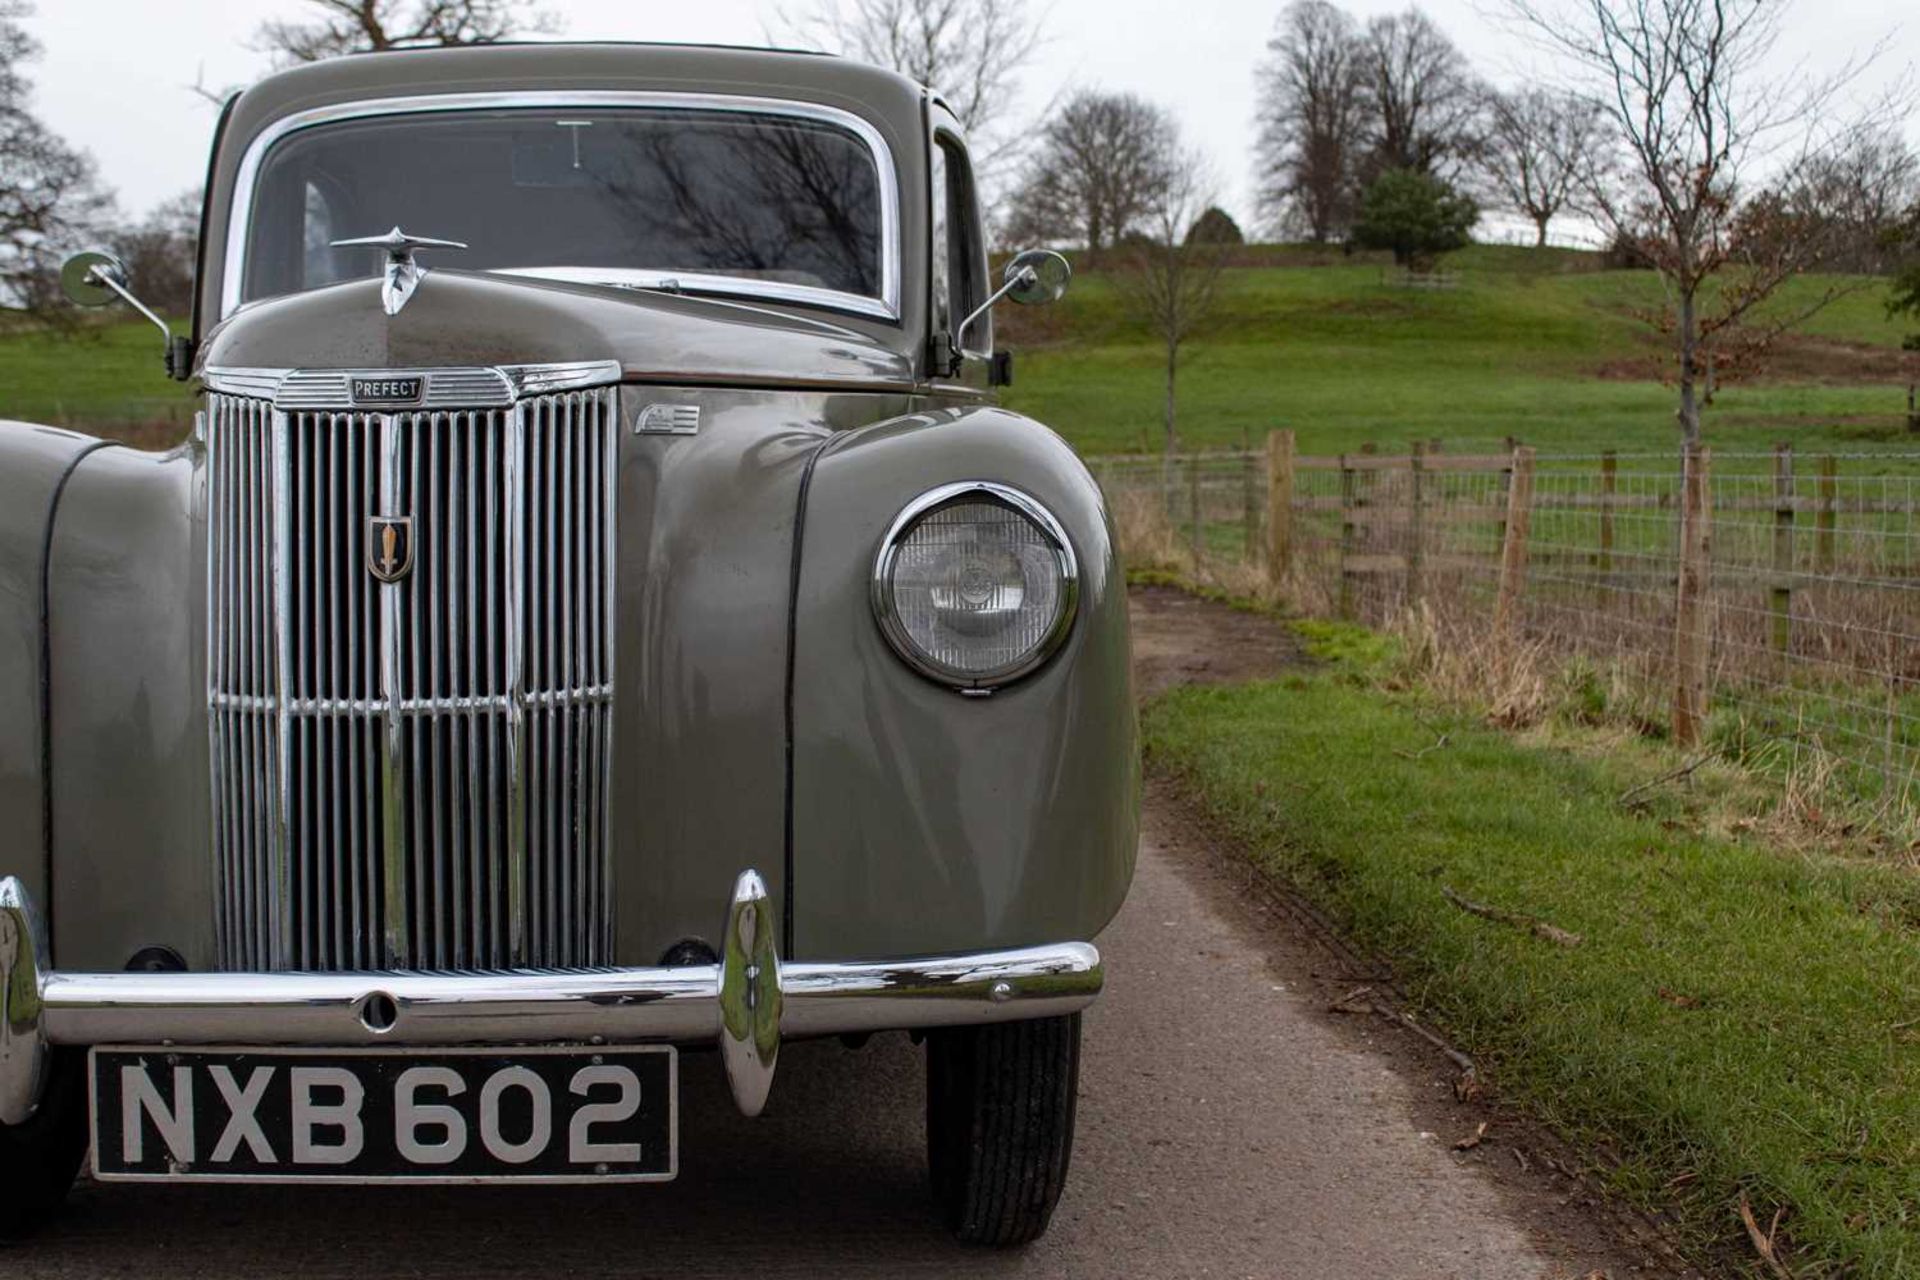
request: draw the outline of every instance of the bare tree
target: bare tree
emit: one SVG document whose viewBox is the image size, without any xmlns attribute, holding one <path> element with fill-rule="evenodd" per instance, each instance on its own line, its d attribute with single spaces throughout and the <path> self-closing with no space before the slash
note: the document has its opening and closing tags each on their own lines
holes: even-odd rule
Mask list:
<svg viewBox="0 0 1920 1280">
<path fill-rule="evenodd" d="M 283 65 L 312 62 L 350 53 L 413 47 L 494 44 L 519 34 L 552 31 L 557 23 L 553 16 L 535 8 L 531 0 L 307 0 L 320 14 L 308 20 L 267 19 L 256 30 L 252 47 L 271 54 Z"/>
<path fill-rule="evenodd" d="M 119 230 L 110 237 L 111 246 L 126 266 L 133 292 L 163 314 L 182 315 L 191 310 L 202 195 L 196 187 L 163 202 L 138 223 Z"/>
<path fill-rule="evenodd" d="M 1228 246 L 1188 234 L 1214 198 L 1204 160 L 1197 152 L 1182 145 L 1170 128 L 1164 137 L 1155 168 L 1159 176 L 1141 211 L 1137 237 L 1128 245 L 1123 270 L 1116 275 L 1117 288 L 1131 313 L 1148 324 L 1160 344 L 1164 359 L 1163 448 L 1168 463 L 1177 449 L 1177 377 L 1181 351 L 1215 304 Z"/>
<path fill-rule="evenodd" d="M 1069 98 L 1044 124 L 1024 178 L 1014 196 L 1008 233 L 1021 240 L 1084 243 L 1095 266 L 1105 249 L 1137 226 L 1167 185 L 1166 163 L 1174 153 L 1175 126 L 1167 112 L 1135 95 L 1082 91 Z"/>
<path fill-rule="evenodd" d="M 984 175 L 1012 159 L 1018 137 L 1007 123 L 1019 100 L 1020 79 L 1043 40 L 1043 24 L 1029 15 L 1026 0 L 833 0 L 824 10 L 796 18 L 781 9 L 777 25 L 786 38 L 823 44 L 850 57 L 889 68 L 938 91 L 968 132 L 976 171 Z"/>
<path fill-rule="evenodd" d="M 1776 76 L 1767 71 L 1783 8 L 1773 0 L 1508 0 L 1515 17 L 1589 81 L 1626 153 L 1624 189 L 1596 188 L 1595 210 L 1620 240 L 1632 243 L 1661 276 L 1667 301 L 1656 320 L 1671 336 L 1677 367 L 1679 429 L 1685 446 L 1701 441 L 1701 411 L 1716 376 L 1854 286 L 1833 282 L 1785 312 L 1765 306 L 1784 282 L 1819 265 L 1829 239 L 1817 222 L 1786 217 L 1778 205 L 1743 207 L 1738 197 L 1742 184 L 1770 166 L 1779 184 L 1792 188 L 1822 154 L 1840 150 L 1901 108 L 1892 102 L 1866 113 L 1844 111 L 1840 98 L 1866 64 L 1856 59 L 1823 76 L 1798 68 Z"/>
<path fill-rule="evenodd" d="M 1357 168 L 1363 146 L 1358 31 L 1349 15 L 1326 0 L 1297 0 L 1282 11 L 1266 60 L 1257 70 L 1256 198 L 1267 222 L 1302 228 L 1311 240 L 1323 243 L 1343 236 L 1353 214 Z"/>
<path fill-rule="evenodd" d="M 1361 175 L 1364 182 L 1389 169 L 1403 169 L 1449 179 L 1474 150 L 1482 94 L 1467 62 L 1439 27 L 1414 7 L 1403 12 L 1371 18 L 1360 38 L 1356 56 L 1361 79 L 1367 139 L 1370 149 L 1368 171 Z"/>
<path fill-rule="evenodd" d="M 1895 129 L 1865 130 L 1845 146 L 1813 155 L 1802 170 L 1789 174 L 1793 185 L 1774 184 L 1770 189 L 1795 216 L 1817 221 L 1829 240 L 1824 266 L 1832 270 L 1865 273 L 1887 272 L 1895 262 L 1903 215 L 1920 197 L 1920 159 Z"/>
<path fill-rule="evenodd" d="M 1564 210 L 1581 190 L 1608 138 L 1598 105 L 1576 94 L 1529 88 L 1512 94 L 1491 93 L 1487 96 L 1484 131 L 1477 154 L 1478 168 L 1503 200 L 1536 224 L 1536 246 L 1546 246 L 1550 221 Z"/>
<path fill-rule="evenodd" d="M 56 285 L 59 256 L 94 234 L 109 211 L 111 200 L 98 186 L 93 160 L 52 133 L 30 110 L 30 86 L 23 65 L 38 55 L 38 46 L 19 23 L 30 11 L 24 0 L 0 0 L 0 302 L 18 305 L 39 319 L 59 321 L 73 314 L 59 306 Z"/>
</svg>

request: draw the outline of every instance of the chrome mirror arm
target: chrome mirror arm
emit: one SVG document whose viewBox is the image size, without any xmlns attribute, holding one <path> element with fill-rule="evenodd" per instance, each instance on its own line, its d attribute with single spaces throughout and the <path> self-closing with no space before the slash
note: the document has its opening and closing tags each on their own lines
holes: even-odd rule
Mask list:
<svg viewBox="0 0 1920 1280">
<path fill-rule="evenodd" d="M 1055 302 L 1064 294 L 1071 276 L 1071 266 L 1062 254 L 1048 250 L 1027 250 L 1016 255 L 1006 264 L 1002 286 L 961 321 L 949 341 L 951 371 L 956 372 L 965 356 L 964 339 L 967 330 L 1005 297 L 1023 306 Z"/>
<path fill-rule="evenodd" d="M 91 307 L 109 306 L 115 299 L 123 301 L 159 328 L 163 336 L 163 359 L 170 377 L 184 381 L 191 376 L 194 354 L 192 341 L 176 336 L 163 318 L 136 296 L 129 286 L 126 268 L 119 258 L 106 250 L 90 249 L 70 255 L 62 265 L 59 280 L 62 291 L 76 306 Z"/>
<path fill-rule="evenodd" d="M 169 324 L 139 299 L 114 272 L 103 264 L 95 264 L 86 272 L 86 278 L 89 282 L 109 289 L 160 329 L 169 348 L 175 339 Z"/>
<path fill-rule="evenodd" d="M 997 303 L 1018 288 L 1031 287 L 1038 282 L 1037 272 L 1031 267 L 1022 267 L 1016 271 L 1009 271 L 1006 282 L 965 318 L 955 330 L 953 344 L 956 355 L 965 356 L 964 338 L 967 331 L 977 320 L 992 310 Z"/>
</svg>

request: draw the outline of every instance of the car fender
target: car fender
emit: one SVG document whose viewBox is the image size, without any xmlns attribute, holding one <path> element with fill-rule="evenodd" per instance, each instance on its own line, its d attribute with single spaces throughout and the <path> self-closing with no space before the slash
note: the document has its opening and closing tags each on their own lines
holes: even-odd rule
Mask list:
<svg viewBox="0 0 1920 1280">
<path fill-rule="evenodd" d="M 46 574 L 50 532 L 59 501 L 75 469 L 105 442 L 55 427 L 0 420 L 0 848 L 5 850 L 0 873 L 17 876 L 43 908 L 49 897 L 46 762 L 52 748 L 45 735 L 45 709 L 49 695 Z"/>
<path fill-rule="evenodd" d="M 1107 511 L 1096 483 L 1068 446 L 1044 426 L 997 407 L 917 413 L 836 436 L 818 455 L 809 484 L 794 605 L 791 948 L 798 957 L 885 957 L 1090 938 L 1110 920 L 1125 895 L 1134 863 L 1139 795 L 1137 726 L 1131 690 L 1126 596 Z M 909 669 L 882 636 L 870 602 L 871 576 L 882 538 L 905 505 L 939 484 L 991 480 L 1023 491 L 1056 516 L 1074 546 L 1080 575 L 1078 615 L 1062 648 L 1040 669 L 984 697 L 966 697 Z"/>
</svg>

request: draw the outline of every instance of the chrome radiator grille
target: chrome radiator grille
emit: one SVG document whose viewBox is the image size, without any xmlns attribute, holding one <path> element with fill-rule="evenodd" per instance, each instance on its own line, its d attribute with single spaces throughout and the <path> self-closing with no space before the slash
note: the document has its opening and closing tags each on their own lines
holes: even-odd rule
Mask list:
<svg viewBox="0 0 1920 1280">
<path fill-rule="evenodd" d="M 612 389 L 532 397 L 508 408 L 383 413 L 273 410 L 267 401 L 212 393 L 207 400 L 210 450 L 210 698 L 220 956 L 227 969 L 480 968 L 599 965 L 611 956 L 612 925 L 606 854 L 611 735 L 615 401 Z M 376 581 L 374 517 L 410 519 L 411 569 L 395 583 Z"/>
</svg>

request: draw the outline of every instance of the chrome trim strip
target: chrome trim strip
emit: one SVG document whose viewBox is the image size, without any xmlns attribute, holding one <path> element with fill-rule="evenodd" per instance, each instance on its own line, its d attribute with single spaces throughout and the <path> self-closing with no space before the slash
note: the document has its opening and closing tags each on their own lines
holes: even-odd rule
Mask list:
<svg viewBox="0 0 1920 1280">
<path fill-rule="evenodd" d="M 160 1044 L 331 1048 L 631 1043 L 729 1044 L 721 1057 L 741 1106 L 766 1095 L 781 1038 L 981 1024 L 1073 1014 L 1094 1003 L 1104 983 L 1102 958 L 1092 945 L 1080 942 L 889 961 L 780 962 L 774 948 L 778 920 L 755 871 L 738 876 L 729 912 L 729 956 L 719 964 L 546 972 L 442 973 L 71 973 L 11 965 L 10 1007 L 29 1010 L 17 1022 L 36 1061 L 43 1045 Z M 0 877 L 0 918 L 15 926 L 14 955 L 39 954 L 30 901 L 18 880 Z M 0 1070 L 0 1116 L 32 1110 L 31 1081 L 19 1070 Z M 385 997 L 396 1014 L 390 1023 L 369 1024 L 365 1009 L 375 997 Z M 750 941 L 740 926 L 752 920 Z"/>
<path fill-rule="evenodd" d="M 505 522 L 503 678 L 507 699 L 505 734 L 508 822 L 506 842 L 507 913 L 510 933 L 509 954 L 516 963 L 525 963 L 531 954 L 531 933 L 528 924 L 527 861 L 527 772 L 526 685 L 524 643 L 526 627 L 525 549 L 526 545 L 526 481 L 524 457 L 527 435 L 527 420 L 535 407 L 519 404 L 507 417 L 507 446 L 503 455 Z"/>
<path fill-rule="evenodd" d="M 488 274 L 558 282 L 691 295 L 715 295 L 727 298 L 804 303 L 823 308 L 883 319 L 897 319 L 894 308 L 881 301 L 836 290 L 804 285 L 775 283 L 715 273 L 614 268 L 548 268 L 529 267 L 491 269 Z"/>
<path fill-rule="evenodd" d="M 1070 632 L 1078 611 L 1079 577 L 1076 554 L 1063 525 L 1037 500 L 1020 490 L 993 481 L 974 480 L 945 484 L 920 494 L 901 510 L 879 543 L 870 579 L 870 602 L 883 635 L 903 662 L 922 676 L 962 692 L 986 693 L 1034 671 L 1058 650 Z M 889 585 L 901 540 L 922 517 L 942 507 L 980 495 L 1030 519 L 1052 541 L 1062 578 L 1062 610 L 1052 629 L 1024 659 L 1012 665 L 984 673 L 965 672 L 934 661 L 917 648 L 896 615 Z"/>
<path fill-rule="evenodd" d="M 302 966 L 293 940 L 293 875 L 290 831 L 292 738 L 287 706 L 291 693 L 293 636 L 297 629 L 292 622 L 292 570 L 296 524 L 292 512 L 288 415 L 276 410 L 271 416 L 273 508 L 270 561 L 272 580 L 275 658 L 274 679 L 277 766 L 274 771 L 274 800 L 269 832 L 268 882 L 270 887 L 269 953 L 275 969 Z M 300 527 L 302 564 L 310 562 L 305 549 L 307 530 Z"/>
<path fill-rule="evenodd" d="M 237 170 L 226 233 L 220 312 L 222 319 L 238 310 L 245 265 L 246 230 L 250 220 L 259 171 L 271 147 L 295 131 L 353 119 L 430 112 L 497 109 L 634 108 L 674 109 L 781 115 L 824 122 L 846 129 L 865 142 L 875 161 L 882 204 L 882 292 L 877 304 L 882 318 L 897 320 L 901 313 L 902 262 L 901 205 L 898 172 L 891 149 L 875 125 L 851 112 L 813 102 L 726 94 L 604 90 L 563 90 L 559 91 L 449 93 L 363 100 L 313 108 L 283 116 L 259 132 L 248 144 Z M 831 299 L 828 305 L 863 311 L 874 309 L 877 301 L 860 295 L 755 282 L 750 290 L 728 277 L 711 277 L 713 291 L 804 302 L 819 302 L 823 293 Z"/>
<path fill-rule="evenodd" d="M 385 704 L 378 774 L 382 827 L 382 903 L 383 957 L 386 964 L 401 963 L 412 954 L 407 881 L 408 845 L 405 817 L 407 801 L 404 725 L 399 705 L 404 693 L 398 639 L 404 580 L 378 586 L 382 621 L 378 638 L 380 689 Z M 381 516 L 399 515 L 402 504 L 400 493 L 402 438 L 396 415 L 368 415 L 367 425 L 378 430 L 379 446 L 378 481 Z"/>
<path fill-rule="evenodd" d="M 272 401 L 283 382 L 294 370 L 287 369 L 207 366 L 200 372 L 200 379 L 206 390 Z"/>
<path fill-rule="evenodd" d="M 274 408 L 284 411 L 339 409 L 371 413 L 451 409 L 506 408 L 527 397 L 613 385 L 621 381 L 622 367 L 615 359 L 492 366 L 464 366 L 405 368 L 290 369 L 208 366 L 199 374 L 206 390 L 272 401 Z M 391 379 L 421 377 L 422 397 L 414 404 L 356 404 L 351 391 L 356 379 Z"/>
</svg>

